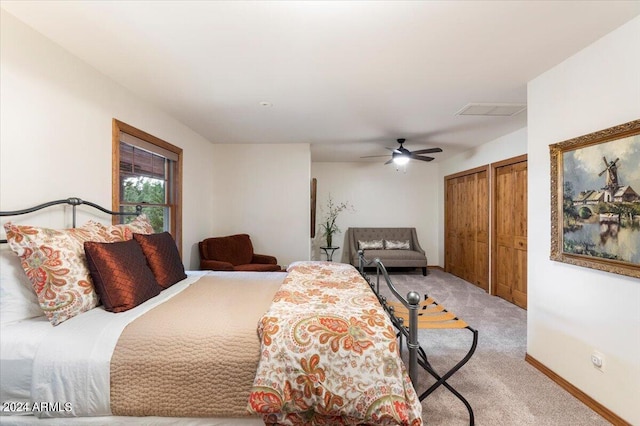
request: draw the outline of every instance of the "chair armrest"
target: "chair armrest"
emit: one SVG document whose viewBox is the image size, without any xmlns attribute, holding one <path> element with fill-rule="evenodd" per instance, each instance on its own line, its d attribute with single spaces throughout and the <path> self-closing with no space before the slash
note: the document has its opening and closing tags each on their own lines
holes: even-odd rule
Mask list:
<svg viewBox="0 0 640 426">
<path fill-rule="evenodd" d="M 256 254 L 254 252 L 251 263 L 258 264 L 277 264 L 277 260 L 275 256 Z"/>
<path fill-rule="evenodd" d="M 344 251 L 343 258 L 343 262 L 352 264 L 352 265 L 357 267 L 359 264 L 359 248 L 357 239 L 356 239 L 354 231 L 350 227 L 347 231 L 347 238 L 344 240 L 348 241 L 348 249 Z M 345 253 L 348 257 L 346 260 L 344 255 Z"/>
<path fill-rule="evenodd" d="M 231 263 L 220 261 L 212 260 L 208 260 L 202 259 L 200 263 L 200 269 L 203 270 L 231 271 L 235 270 Z"/>
<path fill-rule="evenodd" d="M 416 229 L 412 227 L 411 232 L 412 242 L 412 246 L 414 250 L 426 255 L 425 251 L 423 250 L 418 241 Z"/>
</svg>

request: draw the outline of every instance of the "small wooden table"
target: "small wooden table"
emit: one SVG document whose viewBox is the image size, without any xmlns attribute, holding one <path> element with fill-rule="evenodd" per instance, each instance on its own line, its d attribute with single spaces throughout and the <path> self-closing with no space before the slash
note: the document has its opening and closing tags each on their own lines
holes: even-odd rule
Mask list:
<svg viewBox="0 0 640 426">
<path fill-rule="evenodd" d="M 331 262 L 333 257 L 334 252 L 340 248 L 341 247 L 320 247 L 325 253 L 327 257 L 327 261 Z"/>
</svg>

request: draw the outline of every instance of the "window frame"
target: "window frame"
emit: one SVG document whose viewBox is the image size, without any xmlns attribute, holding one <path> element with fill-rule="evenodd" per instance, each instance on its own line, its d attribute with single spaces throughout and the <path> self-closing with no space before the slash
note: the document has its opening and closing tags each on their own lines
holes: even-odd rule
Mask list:
<svg viewBox="0 0 640 426">
<path fill-rule="evenodd" d="M 175 240 L 176 244 L 181 256 L 182 256 L 182 182 L 183 160 L 183 149 L 114 118 L 112 124 L 112 211 L 120 211 L 120 151 L 121 133 L 125 133 L 140 139 L 161 149 L 169 151 L 177 155 L 178 159 L 175 162 L 174 169 L 170 176 L 172 182 L 169 186 L 168 191 L 173 191 L 167 194 L 169 203 L 170 217 L 169 231 Z M 119 219 L 114 216 L 112 221 L 115 225 Z"/>
</svg>

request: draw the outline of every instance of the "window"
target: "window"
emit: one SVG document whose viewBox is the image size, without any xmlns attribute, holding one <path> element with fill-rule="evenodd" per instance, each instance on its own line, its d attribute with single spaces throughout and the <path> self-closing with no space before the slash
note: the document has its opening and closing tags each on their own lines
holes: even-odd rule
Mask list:
<svg viewBox="0 0 640 426">
<path fill-rule="evenodd" d="M 117 120 L 113 119 L 113 198 L 112 202 L 114 211 L 135 211 L 136 205 L 143 205 L 142 212 L 148 216 L 156 232 L 168 231 L 172 234 L 181 252 L 181 213 L 182 149 Z M 125 222 L 132 220 L 133 216 L 124 216 L 113 220 Z"/>
</svg>

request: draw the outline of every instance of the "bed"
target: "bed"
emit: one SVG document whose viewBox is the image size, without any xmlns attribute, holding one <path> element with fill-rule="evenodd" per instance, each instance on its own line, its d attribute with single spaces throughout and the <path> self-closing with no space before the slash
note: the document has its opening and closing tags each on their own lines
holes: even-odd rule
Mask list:
<svg viewBox="0 0 640 426">
<path fill-rule="evenodd" d="M 144 241 L 155 241 L 148 227 L 114 228 L 107 225 L 91 225 L 107 227 L 107 239 L 117 235 L 118 241 L 89 241 L 83 225 L 70 235 L 82 239 L 98 297 L 97 305 L 89 308 L 73 301 L 82 311 L 69 317 L 65 300 L 48 303 L 64 312 L 42 316 L 43 288 L 36 299 L 32 291 L 34 271 L 26 269 L 32 281 L 28 283 L 19 258 L 2 244 L 2 277 L 0 347 L 0 396 L 3 424 L 102 424 L 116 421 L 121 424 L 298 424 L 393 424 L 422 425 L 420 403 L 398 353 L 396 332 L 373 292 L 353 266 L 323 262 L 296 262 L 287 272 L 259 273 L 184 271 L 165 288 L 156 266 L 166 275 L 166 264 L 176 263 L 175 259 L 165 261 L 155 252 L 146 253 Z M 130 306 L 130 295 L 114 303 L 102 280 L 118 274 L 139 255 L 120 254 L 123 264 L 111 262 L 109 273 L 103 274 L 99 261 L 102 250 L 134 245 L 139 242 L 156 283 L 163 287 Z M 96 205 L 72 198 L 39 206 L 71 205 L 75 230 L 76 206 Z M 10 241 L 15 244 L 14 228 L 6 227 Z M 34 210 L 0 212 L 3 217 Z M 88 293 L 90 289 L 85 285 L 80 292 Z"/>
</svg>

